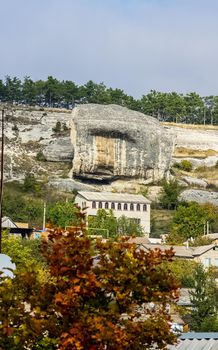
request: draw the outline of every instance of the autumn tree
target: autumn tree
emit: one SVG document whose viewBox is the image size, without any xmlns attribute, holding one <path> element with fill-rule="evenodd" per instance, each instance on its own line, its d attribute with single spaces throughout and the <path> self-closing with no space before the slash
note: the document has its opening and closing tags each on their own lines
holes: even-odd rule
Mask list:
<svg viewBox="0 0 218 350">
<path fill-rule="evenodd" d="M 21 350 L 25 347 L 29 349 L 51 349 L 70 350 L 115 350 L 138 350 L 151 348 L 154 344 L 163 349 L 170 343 L 174 342 L 175 338 L 170 329 L 170 317 L 166 310 L 166 305 L 177 298 L 178 286 L 172 273 L 166 267 L 164 262 L 171 262 L 173 255 L 172 250 L 163 251 L 157 250 L 152 250 L 147 253 L 126 241 L 114 242 L 92 241 L 83 231 L 82 226 L 76 230 L 66 231 L 55 229 L 50 232 L 49 239 L 43 246 L 43 253 L 47 261 L 48 266 L 47 277 L 40 276 L 31 264 L 24 269 L 16 272 L 14 280 L 2 279 L 0 285 L 0 347 L 5 350 Z M 80 214 L 81 222 L 85 217 Z"/>
</svg>

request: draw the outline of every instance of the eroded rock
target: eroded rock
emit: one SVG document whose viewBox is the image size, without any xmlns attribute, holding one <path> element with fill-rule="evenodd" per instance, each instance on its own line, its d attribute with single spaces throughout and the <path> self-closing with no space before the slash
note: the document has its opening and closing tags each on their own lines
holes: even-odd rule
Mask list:
<svg viewBox="0 0 218 350">
<path fill-rule="evenodd" d="M 188 190 L 184 190 L 180 195 L 180 199 L 186 201 L 190 202 L 191 201 L 197 202 L 203 204 L 210 203 L 214 205 L 218 206 L 218 192 L 207 191 L 194 189 L 186 189 Z"/>
<path fill-rule="evenodd" d="M 102 105 L 89 104 L 76 107 L 73 112 L 73 120 L 71 126 L 71 140 L 74 147 L 73 175 L 78 178 L 105 181 L 111 181 L 117 178 L 131 178 L 146 179 L 147 183 L 160 180 L 168 173 L 172 153 L 173 139 L 157 120 L 126 108 L 115 105 Z"/>
</svg>

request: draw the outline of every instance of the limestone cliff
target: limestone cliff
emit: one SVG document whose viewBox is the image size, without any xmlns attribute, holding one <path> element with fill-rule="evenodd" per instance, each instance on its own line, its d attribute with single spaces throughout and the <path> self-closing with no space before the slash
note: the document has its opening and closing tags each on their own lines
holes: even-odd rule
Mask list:
<svg viewBox="0 0 218 350">
<path fill-rule="evenodd" d="M 84 179 L 89 179 L 103 181 L 111 181 L 120 177 L 130 179 L 134 178 L 143 179 L 148 183 L 159 180 L 166 176 L 168 171 L 172 153 L 173 139 L 170 135 L 160 124 L 156 119 L 120 106 L 114 105 L 102 105 L 88 104 L 77 107 L 73 110 L 71 128 L 71 141 L 74 148 L 73 171 L 73 176 Z"/>
</svg>

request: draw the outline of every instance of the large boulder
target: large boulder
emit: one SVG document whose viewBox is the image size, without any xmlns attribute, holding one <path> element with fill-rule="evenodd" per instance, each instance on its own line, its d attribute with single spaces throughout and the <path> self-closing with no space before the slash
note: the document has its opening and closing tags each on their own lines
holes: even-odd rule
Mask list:
<svg viewBox="0 0 218 350">
<path fill-rule="evenodd" d="M 69 137 L 61 137 L 63 138 L 56 139 L 49 144 L 49 145 L 44 148 L 43 153 L 47 161 L 64 162 L 71 162 L 73 158 L 73 147 Z"/>
<path fill-rule="evenodd" d="M 201 204 L 205 204 L 208 203 L 218 206 L 218 192 L 214 192 L 210 191 L 193 189 L 186 189 L 188 190 L 184 190 L 180 195 L 180 200 L 186 201 L 188 202 L 192 201 L 197 202 Z"/>
<path fill-rule="evenodd" d="M 111 181 L 117 178 L 133 178 L 144 179 L 147 183 L 160 180 L 167 175 L 169 168 L 171 159 L 173 144 L 173 139 L 167 130 L 155 119 L 138 112 L 116 105 L 106 105 L 88 104 L 76 107 L 73 111 L 73 118 L 71 126 L 71 141 L 74 147 L 73 176 L 79 178 L 104 181 Z"/>
</svg>

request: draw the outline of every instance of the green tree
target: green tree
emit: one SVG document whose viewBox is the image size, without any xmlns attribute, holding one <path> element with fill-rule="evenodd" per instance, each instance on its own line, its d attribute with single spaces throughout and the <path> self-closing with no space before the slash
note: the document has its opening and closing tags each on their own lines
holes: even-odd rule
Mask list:
<svg viewBox="0 0 218 350">
<path fill-rule="evenodd" d="M 175 234 L 180 237 L 183 241 L 189 238 L 195 238 L 204 234 L 204 226 L 207 221 L 211 223 L 217 218 L 217 210 L 215 206 L 209 204 L 201 205 L 195 202 L 186 203 L 180 204 L 175 212 L 172 223 L 171 234 Z"/>
<path fill-rule="evenodd" d="M 61 227 L 63 228 L 67 226 L 75 226 L 79 224 L 80 220 L 79 214 L 79 210 L 78 208 L 73 201 L 63 202 L 65 201 L 59 201 L 54 204 L 50 204 L 48 207 L 47 214 L 47 221 L 51 223 L 53 225 L 57 227 Z"/>
<path fill-rule="evenodd" d="M 88 217 L 88 223 L 89 233 L 93 235 L 94 234 L 99 234 L 105 237 L 116 237 L 117 235 L 117 228 L 118 230 L 117 220 L 114 215 L 112 210 L 106 211 L 108 210 L 103 209 L 99 209 L 96 216 L 92 216 Z"/>
<path fill-rule="evenodd" d="M 119 218 L 116 218 L 112 210 L 99 209 L 96 216 L 90 216 L 88 219 L 88 223 L 89 233 L 93 235 L 95 234 L 99 234 L 105 237 L 113 238 L 117 238 L 120 236 L 143 236 L 144 234 L 142 227 L 134 220 L 126 217 L 124 215 Z"/>
<path fill-rule="evenodd" d="M 179 195 L 181 191 L 181 187 L 176 180 L 172 180 L 168 181 L 164 181 L 163 186 L 159 199 L 160 205 L 161 203 L 162 208 L 172 210 L 176 208 L 179 202 Z"/>
<path fill-rule="evenodd" d="M 42 255 L 41 252 L 41 240 L 39 239 L 35 240 L 23 239 L 14 235 L 9 234 L 6 229 L 6 231 L 3 231 L 2 240 L 2 253 L 8 255 L 16 265 L 16 267 L 25 267 L 28 263 L 32 262 L 41 266 L 45 266 L 45 260 Z"/>
<path fill-rule="evenodd" d="M 144 234 L 142 227 L 133 219 L 125 217 L 124 215 L 117 219 L 117 234 L 121 236 L 143 236 Z"/>
<path fill-rule="evenodd" d="M 217 312 L 217 302 L 216 297 L 217 289 L 215 281 L 211 277 L 209 273 L 205 271 L 203 265 L 198 264 L 196 268 L 194 278 L 195 276 L 195 285 L 194 290 L 190 292 L 190 299 L 192 304 L 191 325 L 192 329 L 197 332 L 212 331 L 218 331 Z"/>
<path fill-rule="evenodd" d="M 35 103 L 36 103 L 36 89 L 35 84 L 31 78 L 27 76 L 27 77 L 24 78 L 24 81 L 22 87 L 22 94 L 24 99 L 26 103 L 27 104 L 31 105 Z"/>
</svg>

